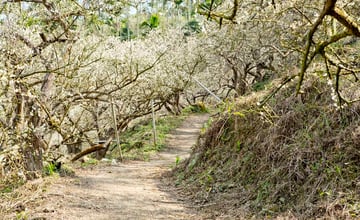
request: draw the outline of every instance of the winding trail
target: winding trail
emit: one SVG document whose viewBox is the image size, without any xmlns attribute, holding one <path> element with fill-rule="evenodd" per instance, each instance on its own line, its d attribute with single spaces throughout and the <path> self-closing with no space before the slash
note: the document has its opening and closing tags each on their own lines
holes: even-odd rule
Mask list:
<svg viewBox="0 0 360 220">
<path fill-rule="evenodd" d="M 192 147 L 196 141 L 203 123 L 207 120 L 208 115 L 192 115 L 185 120 L 180 127 L 173 131 L 167 138 L 167 148 L 161 152 L 153 156 L 149 162 L 133 161 L 122 164 L 97 167 L 92 170 L 84 170 L 77 174 L 76 178 L 66 178 L 58 183 L 51 185 L 43 197 L 40 205 L 29 212 L 29 219 L 82 219 L 87 220 L 144 219 L 201 219 L 197 212 L 191 209 L 185 204 L 161 189 L 160 176 L 174 165 L 177 156 L 182 159 L 188 156 Z"/>
</svg>

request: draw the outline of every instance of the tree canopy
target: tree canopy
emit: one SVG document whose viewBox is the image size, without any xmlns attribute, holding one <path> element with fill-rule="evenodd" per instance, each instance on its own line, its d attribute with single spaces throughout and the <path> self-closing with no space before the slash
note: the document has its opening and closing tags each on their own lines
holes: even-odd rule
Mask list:
<svg viewBox="0 0 360 220">
<path fill-rule="evenodd" d="M 192 104 L 201 99 L 211 99 L 208 92 L 198 85 L 197 80 L 223 100 L 245 95 L 271 86 L 272 90 L 259 105 L 265 105 L 266 101 L 288 83 L 294 80 L 298 82 L 295 94 L 303 95 L 302 86 L 310 74 L 328 81 L 336 107 L 343 107 L 359 100 L 358 83 L 359 72 L 360 2 L 356 0 L 331 0 L 317 1 L 303 0 L 281 1 L 228 0 L 182 1 L 112 1 L 4 0 L 0 6 L 0 84 L 0 158 L 5 167 L 12 161 L 19 161 L 10 169 L 0 174 L 9 177 L 17 170 L 24 170 L 27 179 L 35 178 L 42 167 L 43 160 L 56 157 L 62 152 L 86 146 L 93 146 L 105 139 L 107 144 L 114 138 L 115 130 L 124 131 L 132 120 L 151 113 L 153 103 L 156 110 L 164 109 L 178 115 L 186 102 Z M 116 130 L 112 125 L 114 121 L 110 106 L 115 106 Z M 18 152 L 17 157 L 10 159 L 10 152 Z M 272 79 L 281 79 L 273 84 Z"/>
</svg>

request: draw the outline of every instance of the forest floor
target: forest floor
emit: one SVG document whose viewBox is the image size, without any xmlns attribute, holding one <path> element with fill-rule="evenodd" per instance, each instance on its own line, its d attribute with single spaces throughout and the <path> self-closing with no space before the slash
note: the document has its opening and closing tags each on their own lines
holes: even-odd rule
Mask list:
<svg viewBox="0 0 360 220">
<path fill-rule="evenodd" d="M 208 115 L 191 115 L 176 129 L 167 137 L 167 147 L 162 151 L 151 157 L 150 161 L 129 161 L 122 163 L 95 166 L 92 168 L 75 169 L 76 177 L 68 177 L 58 178 L 33 202 L 26 204 L 25 211 L 27 219 L 84 219 L 88 220 L 97 219 L 205 219 L 200 214 L 182 199 L 176 196 L 168 186 L 161 181 L 161 176 L 175 166 L 177 161 L 188 157 L 192 146 L 195 144 L 201 128 L 206 120 L 208 119 Z"/>
</svg>

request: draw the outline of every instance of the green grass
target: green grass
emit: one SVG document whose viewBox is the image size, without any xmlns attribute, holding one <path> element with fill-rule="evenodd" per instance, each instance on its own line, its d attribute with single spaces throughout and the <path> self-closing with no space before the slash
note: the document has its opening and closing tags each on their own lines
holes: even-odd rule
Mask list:
<svg viewBox="0 0 360 220">
<path fill-rule="evenodd" d="M 51 163 L 48 163 L 44 165 L 43 170 L 43 174 L 47 176 L 51 176 L 55 174 L 57 171 L 55 164 Z"/>
<path fill-rule="evenodd" d="M 183 114 L 196 113 L 208 113 L 210 111 L 208 107 L 202 102 L 198 102 L 198 103 L 191 105 L 190 105 L 183 109 Z"/>
<path fill-rule="evenodd" d="M 81 163 L 81 167 L 85 168 L 86 167 L 91 167 L 96 165 L 100 162 L 98 160 L 91 158 L 88 159 L 88 160 L 83 163 Z"/>
<path fill-rule="evenodd" d="M 179 116 L 175 116 L 171 115 L 162 117 L 156 119 L 156 144 L 154 144 L 154 136 L 152 126 L 152 119 L 150 118 L 144 119 L 138 122 L 132 127 L 120 135 L 121 146 L 124 159 L 129 160 L 142 160 L 146 161 L 149 160 L 151 154 L 155 153 L 159 151 L 165 147 L 166 143 L 166 135 L 170 133 L 174 129 L 178 127 L 186 117 L 186 113 Z M 110 158 L 119 158 L 119 152 L 116 146 L 113 146 L 111 151 Z"/>
<path fill-rule="evenodd" d="M 4 194 L 11 193 L 16 189 L 24 184 L 26 182 L 23 180 L 15 177 L 14 176 L 13 181 L 9 182 L 10 181 L 0 181 L 0 196 L 2 196 Z"/>
</svg>

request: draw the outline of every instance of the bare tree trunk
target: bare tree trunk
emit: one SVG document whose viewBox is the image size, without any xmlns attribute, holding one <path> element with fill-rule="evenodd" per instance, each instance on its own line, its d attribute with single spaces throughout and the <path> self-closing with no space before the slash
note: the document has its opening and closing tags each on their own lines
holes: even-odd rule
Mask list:
<svg viewBox="0 0 360 220">
<path fill-rule="evenodd" d="M 33 122 L 34 129 L 29 137 L 31 141 L 30 140 L 30 145 L 25 146 L 22 148 L 22 152 L 24 161 L 24 167 L 26 171 L 26 178 L 29 180 L 36 178 L 38 178 L 42 171 L 43 167 L 43 153 L 48 147 L 43 137 L 43 135 L 36 131 L 36 128 L 42 124 L 46 120 L 40 116 L 35 112 L 30 118 L 29 122 Z M 26 99 L 21 93 L 21 101 L 18 108 L 20 108 L 19 115 L 20 119 L 18 122 L 18 129 L 24 128 L 26 123 L 23 119 L 25 114 L 30 115 L 30 111 L 35 111 L 32 109 L 41 109 L 36 106 L 32 106 L 36 104 Z M 51 91 L 53 91 L 53 83 L 55 76 L 51 73 L 47 73 L 44 78 L 43 84 L 41 90 L 43 96 L 41 98 L 42 103 L 49 108 L 47 101 L 51 98 Z M 25 94 L 25 90 L 21 92 Z"/>
<path fill-rule="evenodd" d="M 25 175 L 26 175 L 27 180 L 31 180 L 39 177 L 40 176 L 43 169 L 43 150 L 45 150 L 47 145 L 46 144 L 40 134 L 36 132 L 33 132 L 32 135 L 31 145 L 26 146 L 22 148 L 22 152 L 24 159 L 24 167 L 26 171 Z"/>
</svg>

